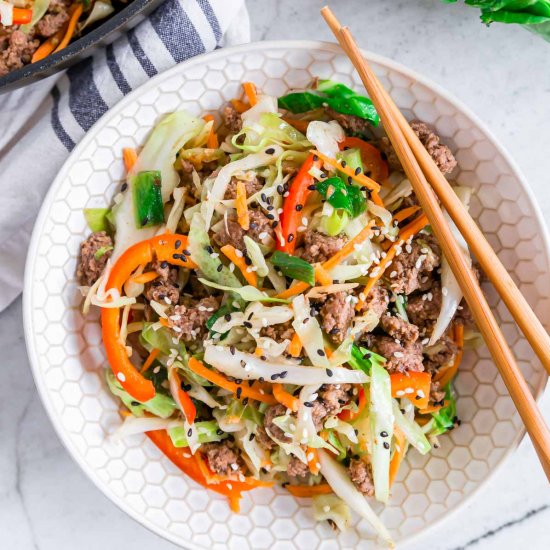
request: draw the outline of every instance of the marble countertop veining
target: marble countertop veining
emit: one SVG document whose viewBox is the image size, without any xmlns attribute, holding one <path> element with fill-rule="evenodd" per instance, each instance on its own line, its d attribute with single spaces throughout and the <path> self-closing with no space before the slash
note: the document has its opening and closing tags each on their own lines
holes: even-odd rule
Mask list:
<svg viewBox="0 0 550 550">
<path fill-rule="evenodd" d="M 436 0 L 340 0 L 331 2 L 341 20 L 349 23 L 361 45 L 417 70 L 451 91 L 481 117 L 510 151 L 527 177 L 546 219 L 550 221 L 549 151 L 550 133 L 550 45 L 520 28 L 496 25 L 487 30 L 478 22 L 478 11 L 458 5 L 445 5 Z M 0 419 L 0 548 L 8 550 L 94 550 L 98 548 L 125 550 L 168 550 L 176 547 L 141 527 L 112 504 L 84 475 L 64 450 L 44 412 L 32 380 L 23 338 L 20 299 L 0 315 L 0 386 L 3 391 Z M 514 549 L 523 544 L 532 550 L 550 549 L 550 491 L 530 442 L 524 440 L 519 449 L 481 491 L 449 521 L 435 527 L 408 548 L 427 548 L 431 550 L 488 549 Z M 249 0 L 253 39 L 332 39 L 318 12 L 325 0 Z M 542 399 L 543 414 L 550 419 L 550 394 Z"/>
</svg>

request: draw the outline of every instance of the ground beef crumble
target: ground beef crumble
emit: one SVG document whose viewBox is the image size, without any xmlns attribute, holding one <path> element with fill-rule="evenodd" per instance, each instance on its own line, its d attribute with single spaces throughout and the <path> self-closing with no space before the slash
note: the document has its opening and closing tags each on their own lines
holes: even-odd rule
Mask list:
<svg viewBox="0 0 550 550">
<path fill-rule="evenodd" d="M 308 465 L 304 463 L 296 457 L 292 455 L 289 462 L 287 466 L 287 475 L 290 477 L 295 477 L 304 478 L 308 477 L 310 472 Z"/>
<path fill-rule="evenodd" d="M 242 128 L 242 120 L 241 116 L 235 108 L 230 102 L 224 107 L 223 114 L 225 125 L 230 132 L 234 134 L 238 133 Z"/>
<path fill-rule="evenodd" d="M 152 267 L 160 276 L 151 282 L 146 284 L 144 292 L 145 296 L 149 301 L 153 300 L 164 305 L 168 301 L 172 304 L 177 304 L 180 297 L 180 290 L 177 283 L 178 270 L 167 262 L 153 262 Z"/>
<path fill-rule="evenodd" d="M 342 343 L 347 336 L 350 327 L 355 314 L 353 305 L 348 298 L 348 293 L 343 291 L 329 295 L 323 304 L 320 313 L 322 321 L 322 328 L 327 333 L 334 343 L 338 344 Z"/>
<path fill-rule="evenodd" d="M 92 286 L 97 280 L 103 271 L 108 261 L 112 254 L 113 242 L 110 236 L 104 231 L 92 233 L 80 246 L 80 253 L 79 262 L 77 268 L 77 277 L 80 283 L 85 286 Z"/>
<path fill-rule="evenodd" d="M 205 453 L 210 469 L 220 475 L 226 475 L 243 473 L 245 468 L 244 462 L 238 450 L 233 442 L 228 440 L 220 442 L 209 443 L 201 445 L 200 449 Z"/>
<path fill-rule="evenodd" d="M 341 249 L 347 240 L 346 235 L 328 236 L 311 229 L 307 229 L 304 233 L 304 241 L 302 247 L 296 250 L 296 255 L 311 263 L 324 262 L 334 255 L 337 251 Z"/>
<path fill-rule="evenodd" d="M 219 303 L 218 298 L 211 296 L 198 300 L 190 298 L 186 300 L 187 303 L 175 306 L 168 316 L 170 328 L 176 336 L 186 342 L 191 342 L 204 339 L 208 333 L 206 322 L 215 312 L 219 307 Z"/>
<path fill-rule="evenodd" d="M 230 181 L 225 192 L 224 199 L 236 199 L 237 193 L 237 185 L 240 180 L 244 183 L 247 198 L 248 198 L 262 189 L 263 184 L 252 170 L 239 175 L 233 176 Z"/>
<path fill-rule="evenodd" d="M 268 218 L 261 210 L 252 208 L 249 211 L 250 226 L 248 230 L 244 230 L 234 218 L 228 218 L 227 223 L 222 223 L 219 231 L 213 234 L 213 240 L 220 247 L 229 244 L 243 252 L 245 249 L 244 236 L 247 235 L 259 243 L 268 243 L 270 238 L 274 240 L 275 234 L 272 226 L 273 221 Z"/>
<path fill-rule="evenodd" d="M 351 480 L 360 492 L 368 496 L 374 496 L 374 485 L 370 465 L 362 460 L 352 459 L 348 468 L 348 472 Z"/>
</svg>

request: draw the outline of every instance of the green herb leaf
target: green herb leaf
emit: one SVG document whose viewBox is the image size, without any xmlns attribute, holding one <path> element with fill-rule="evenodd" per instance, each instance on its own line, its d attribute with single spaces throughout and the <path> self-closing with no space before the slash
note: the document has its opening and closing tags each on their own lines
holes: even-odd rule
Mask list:
<svg viewBox="0 0 550 550">
<path fill-rule="evenodd" d="M 443 407 L 436 412 L 431 414 L 434 420 L 434 428 L 430 433 L 434 435 L 440 435 L 453 428 L 456 420 L 456 400 L 451 387 L 450 381 L 445 388 L 445 401 L 449 402 L 447 406 Z"/>
<path fill-rule="evenodd" d="M 365 374 L 370 375 L 372 364 L 382 365 L 386 362 L 385 358 L 363 347 L 358 347 L 355 343 L 352 347 L 352 355 L 348 363 L 355 369 L 363 371 Z"/>
<path fill-rule="evenodd" d="M 271 257 L 270 260 L 272 264 L 280 269 L 285 276 L 308 283 L 309 285 L 313 286 L 315 282 L 313 266 L 304 260 L 280 251 L 275 251 Z"/>
</svg>

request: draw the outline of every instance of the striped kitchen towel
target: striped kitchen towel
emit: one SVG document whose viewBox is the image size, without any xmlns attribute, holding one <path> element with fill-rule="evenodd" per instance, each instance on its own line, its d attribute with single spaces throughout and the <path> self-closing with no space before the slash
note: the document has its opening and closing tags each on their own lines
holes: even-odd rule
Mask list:
<svg viewBox="0 0 550 550">
<path fill-rule="evenodd" d="M 67 156 L 89 128 L 111 107 L 127 94 L 153 76 L 188 58 L 223 46 L 248 42 L 250 38 L 249 20 L 244 0 L 165 0 L 148 18 L 115 42 L 74 66 L 63 74 L 53 76 L 41 82 L 0 97 L 0 312 L 9 305 L 22 291 L 25 256 L 34 221 L 44 196 Z"/>
</svg>

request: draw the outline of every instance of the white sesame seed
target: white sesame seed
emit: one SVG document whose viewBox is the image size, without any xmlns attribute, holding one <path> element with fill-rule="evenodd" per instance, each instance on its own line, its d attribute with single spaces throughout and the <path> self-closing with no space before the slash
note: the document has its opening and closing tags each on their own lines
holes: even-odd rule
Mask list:
<svg viewBox="0 0 550 550">
<path fill-rule="evenodd" d="M 232 261 L 229 265 L 229 268 L 230 272 L 234 272 L 235 268 L 235 265 Z"/>
<path fill-rule="evenodd" d="M 448 288 L 444 286 L 443 286 L 441 290 L 443 296 L 447 296 L 448 294 Z"/>
<path fill-rule="evenodd" d="M 323 508 L 323 510 L 325 513 L 329 512 L 331 508 L 330 507 L 329 505 L 325 505 Z"/>
<path fill-rule="evenodd" d="M 401 390 L 397 390 L 399 391 L 396 391 L 396 395 L 397 397 L 401 397 L 405 395 L 405 392 Z"/>
<path fill-rule="evenodd" d="M 156 366 L 153 370 L 154 375 L 155 374 L 158 374 L 160 371 L 161 366 L 160 368 L 160 366 Z"/>
<path fill-rule="evenodd" d="M 124 382 L 126 381 L 126 377 L 125 377 L 124 373 L 120 372 L 116 374 L 119 381 Z"/>
<path fill-rule="evenodd" d="M 410 388 L 406 388 L 405 391 L 406 394 L 410 394 L 414 393 L 414 389 L 409 387 Z"/>
<path fill-rule="evenodd" d="M 428 338 L 424 338 L 421 342 L 422 345 L 426 345 L 428 344 L 430 339 Z"/>
<path fill-rule="evenodd" d="M 399 358 L 405 357 L 403 356 L 405 355 L 401 352 L 397 351 L 393 353 L 394 357 Z"/>
<path fill-rule="evenodd" d="M 263 231 L 265 232 L 261 232 L 258 236 L 261 240 L 265 239 L 268 235 L 267 232 Z"/>
<path fill-rule="evenodd" d="M 243 256 L 243 252 L 241 250 L 237 249 L 235 251 L 237 257 L 242 258 Z"/>
<path fill-rule="evenodd" d="M 417 392 L 417 396 L 421 397 L 419 398 L 423 398 L 425 397 L 425 393 L 421 390 L 418 390 Z"/>
<path fill-rule="evenodd" d="M 181 333 L 182 331 L 181 327 L 175 326 L 170 327 L 177 333 Z"/>
<path fill-rule="evenodd" d="M 171 305 L 172 304 L 171 300 L 167 297 L 166 298 L 165 296 L 164 301 L 167 305 Z"/>
</svg>

